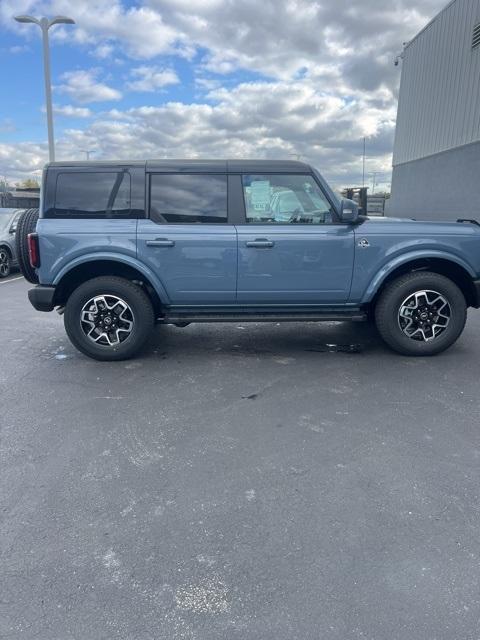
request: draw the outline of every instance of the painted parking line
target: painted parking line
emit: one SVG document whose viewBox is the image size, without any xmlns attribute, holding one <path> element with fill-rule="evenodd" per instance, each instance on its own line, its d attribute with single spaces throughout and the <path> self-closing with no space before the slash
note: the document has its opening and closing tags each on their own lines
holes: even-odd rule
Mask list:
<svg viewBox="0 0 480 640">
<path fill-rule="evenodd" d="M 0 285 L 3 284 L 7 284 L 14 281 L 22 279 L 24 279 L 23 276 L 17 276 L 17 277 L 9 279 L 9 280 L 0 281 Z"/>
</svg>

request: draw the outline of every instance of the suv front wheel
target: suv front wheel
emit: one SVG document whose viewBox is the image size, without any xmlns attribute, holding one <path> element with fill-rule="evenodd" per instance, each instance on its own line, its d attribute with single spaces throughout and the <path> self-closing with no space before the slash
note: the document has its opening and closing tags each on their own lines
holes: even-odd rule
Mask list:
<svg viewBox="0 0 480 640">
<path fill-rule="evenodd" d="M 0 247 L 0 278 L 4 278 L 10 275 L 11 269 L 11 260 L 10 255 L 7 249 L 3 247 Z"/>
<path fill-rule="evenodd" d="M 440 274 L 425 271 L 410 273 L 400 277 L 389 284 L 382 293 L 376 306 L 375 313 L 376 324 L 382 338 L 394 350 L 404 355 L 421 356 L 433 355 L 444 351 L 456 341 L 464 329 L 467 315 L 467 308 L 464 295 L 455 283 Z"/>
<path fill-rule="evenodd" d="M 148 339 L 154 324 L 154 314 L 151 302 L 143 290 L 135 284 L 120 277 L 105 276 L 92 279 L 82 284 L 70 295 L 65 308 L 64 321 L 66 331 L 73 345 L 83 353 L 95 359 L 107 361 L 128 359 L 136 355 Z"/>
</svg>

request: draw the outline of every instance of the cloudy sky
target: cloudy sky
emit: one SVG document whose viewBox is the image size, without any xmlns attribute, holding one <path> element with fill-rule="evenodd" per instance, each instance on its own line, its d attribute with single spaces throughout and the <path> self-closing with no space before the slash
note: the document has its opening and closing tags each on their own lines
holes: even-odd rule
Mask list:
<svg viewBox="0 0 480 640">
<path fill-rule="evenodd" d="M 410 40 L 447 2 L 442 0 L 218 0 L 0 0 L 0 53 L 2 76 L 0 107 L 0 174 L 15 179 L 28 177 L 47 160 L 40 31 L 35 25 L 19 25 L 12 20 L 12 15 L 69 15 L 78 25 L 71 27 L 54 26 L 50 32 L 55 112 L 55 133 L 58 159 L 84 159 L 83 149 L 92 150 L 91 158 L 233 157 L 270 158 L 298 157 L 316 165 L 335 186 L 361 183 L 363 137 L 367 136 L 367 172 L 379 172 L 378 181 L 389 183 L 400 67 L 392 65 L 404 42 Z"/>
</svg>

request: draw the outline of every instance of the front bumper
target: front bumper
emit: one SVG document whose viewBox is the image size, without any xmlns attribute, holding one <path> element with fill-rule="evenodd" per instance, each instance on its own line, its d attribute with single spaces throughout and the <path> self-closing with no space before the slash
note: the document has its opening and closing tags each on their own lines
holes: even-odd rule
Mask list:
<svg viewBox="0 0 480 640">
<path fill-rule="evenodd" d="M 51 311 L 55 308 L 53 303 L 55 292 L 55 286 L 50 286 L 38 285 L 28 291 L 28 297 L 31 304 L 37 310 L 46 312 Z"/>
</svg>

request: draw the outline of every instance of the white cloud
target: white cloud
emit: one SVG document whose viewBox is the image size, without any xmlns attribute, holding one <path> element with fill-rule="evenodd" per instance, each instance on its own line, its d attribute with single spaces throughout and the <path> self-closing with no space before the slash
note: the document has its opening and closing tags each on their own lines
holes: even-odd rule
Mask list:
<svg viewBox="0 0 480 640">
<path fill-rule="evenodd" d="M 373 0 L 241 0 L 141 0 L 130 8 L 124 0 L 13 0 L 0 0 L 0 20 L 26 38 L 32 37 L 32 31 L 11 21 L 13 12 L 72 15 L 78 26 L 54 28 L 51 36 L 59 42 L 76 43 L 108 62 L 120 54 L 138 60 L 135 77 L 128 77 L 127 88 L 137 91 L 154 91 L 174 80 L 170 59 L 175 55 L 190 59 L 198 104 L 169 103 L 161 106 L 110 110 L 108 118 L 92 116 L 85 129 L 68 130 L 58 148 L 59 157 L 76 157 L 77 148 L 90 148 L 91 141 L 100 141 L 99 157 L 126 157 L 133 152 L 137 157 L 216 156 L 288 157 L 293 152 L 318 165 L 335 183 L 357 182 L 361 173 L 362 138 L 367 135 L 367 170 L 389 171 L 399 74 L 392 61 L 403 45 L 443 7 L 446 0 Z M 100 81 L 98 71 L 73 71 L 65 75 L 60 88 L 77 103 L 121 99 L 120 91 Z M 270 80 L 232 86 L 236 77 L 228 74 L 243 69 Z M 156 57 L 165 56 L 162 67 Z"/>
<path fill-rule="evenodd" d="M 1 120 L 0 121 L 0 132 L 9 133 L 14 132 L 16 131 L 16 127 L 12 119 L 10 118 L 5 118 Z"/>
<path fill-rule="evenodd" d="M 69 95 L 75 101 L 81 103 L 86 103 L 119 100 L 122 98 L 121 92 L 97 80 L 98 72 L 95 68 L 90 70 L 81 70 L 66 72 L 61 77 L 63 83 L 55 87 L 59 92 Z"/>
<path fill-rule="evenodd" d="M 188 42 L 188 36 L 184 36 L 172 25 L 166 24 L 161 12 L 147 6 L 126 7 L 120 0 L 76 0 L 75 4 L 68 0 L 1 0 L 0 5 L 0 20 L 11 28 L 15 28 L 18 33 L 27 34 L 24 26 L 12 24 L 12 16 L 19 13 L 26 13 L 36 15 L 67 15 L 75 19 L 76 27 L 65 27 L 59 26 L 52 29 L 51 36 L 53 40 L 71 42 L 100 47 L 100 53 L 104 52 L 101 48 L 105 40 L 111 45 L 115 42 L 120 45 L 125 52 L 135 58 L 148 59 L 167 53 L 178 53 L 185 56 L 193 55 L 193 49 Z"/>
<path fill-rule="evenodd" d="M 115 48 L 112 44 L 107 43 L 103 43 L 98 46 L 93 50 L 92 54 L 96 57 L 101 59 L 105 59 L 109 58 L 113 55 Z"/>
<path fill-rule="evenodd" d="M 350 0 L 243 0 L 237 3 L 230 0 L 144 0 L 136 6 L 127 6 L 126 0 L 50 0 L 3 0 L 0 4 L 0 18 L 5 24 L 23 34 L 31 31 L 22 26 L 12 24 L 11 16 L 17 12 L 71 15 L 76 21 L 76 27 L 56 27 L 51 34 L 54 39 L 94 45 L 98 55 L 109 58 L 115 45 L 136 59 L 151 59 L 163 54 L 177 54 L 191 58 L 198 49 L 206 50 L 205 63 L 210 70 L 225 73 L 237 68 L 254 70 L 276 77 L 289 78 L 303 68 L 313 70 L 318 64 L 347 62 L 366 55 L 386 66 L 404 41 L 409 39 L 445 4 L 445 0 L 392 0 L 387 4 L 382 0 L 363 0 L 355 3 Z"/>
<path fill-rule="evenodd" d="M 134 68 L 131 72 L 132 80 L 126 84 L 127 88 L 133 91 L 144 92 L 152 92 L 163 87 L 171 85 L 178 84 L 180 81 L 174 70 L 170 69 L 164 69 L 152 66 L 142 66 Z"/>
<path fill-rule="evenodd" d="M 219 88 L 221 84 L 219 80 L 213 78 L 209 78 L 201 76 L 198 76 L 195 80 L 195 84 L 197 88 L 198 88 L 202 91 L 210 91 Z"/>
<path fill-rule="evenodd" d="M 55 114 L 61 116 L 77 118 L 88 118 L 93 115 L 92 111 L 88 108 L 84 107 L 77 107 L 70 105 L 66 105 L 62 106 L 58 105 L 54 105 L 53 109 Z"/>
<path fill-rule="evenodd" d="M 231 90 L 217 89 L 208 94 L 212 104 L 187 104 L 172 102 L 159 106 L 145 106 L 126 110 L 114 109 L 94 116 L 84 129 L 67 129 L 57 145 L 57 159 L 71 159 L 83 157 L 78 149 L 97 148 L 96 158 L 111 158 L 115 159 L 169 157 L 225 157 L 288 158 L 295 154 L 318 167 L 333 184 L 339 186 L 358 181 L 361 175 L 362 136 L 369 135 L 368 154 L 375 157 L 375 166 L 367 164 L 367 170 L 390 171 L 390 153 L 394 123 L 394 109 L 382 108 L 363 99 L 355 101 L 320 91 L 310 77 L 299 81 L 243 83 Z M 17 150 L 12 147 L 13 158 L 17 157 Z"/>
<path fill-rule="evenodd" d="M 16 54 L 17 54 L 23 53 L 29 50 L 29 47 L 26 45 L 16 45 L 12 46 L 8 49 L 9 53 Z"/>
<path fill-rule="evenodd" d="M 4 144 L 0 143 L 0 165 L 2 168 L 2 175 L 6 175 L 7 179 L 13 182 L 18 179 L 30 177 L 32 172 L 39 169 L 44 165 L 48 158 L 47 144 L 37 144 L 29 142 L 21 142 L 13 144 Z"/>
<path fill-rule="evenodd" d="M 444 0 L 393 0 L 387 4 L 382 0 L 363 0 L 355 3 L 350 0 L 261 0 L 243 0 L 239 3 L 228 0 L 146 0 L 149 7 L 161 14 L 165 23 L 177 31 L 179 39 L 187 37 L 189 43 L 206 50 L 204 62 L 208 70 L 218 73 L 228 73 L 237 68 L 248 69 L 283 79 L 292 78 L 302 69 L 313 72 L 319 64 L 340 67 L 359 56 L 381 62 L 382 72 L 390 65 L 395 52 L 426 23 L 428 19 L 444 6 Z M 385 74 L 372 73 L 380 82 L 385 81 Z M 390 86 L 396 85 L 396 77 L 391 73 L 392 79 Z M 368 68 L 366 59 L 363 65 Z"/>
</svg>

